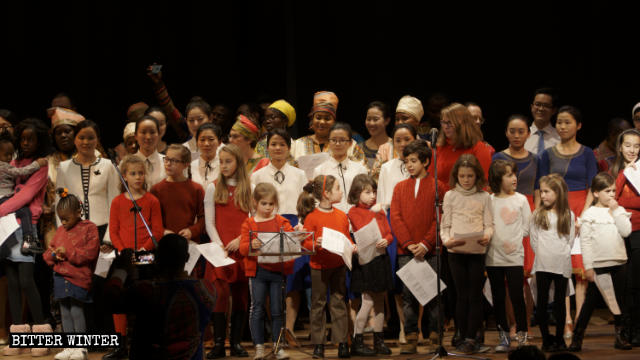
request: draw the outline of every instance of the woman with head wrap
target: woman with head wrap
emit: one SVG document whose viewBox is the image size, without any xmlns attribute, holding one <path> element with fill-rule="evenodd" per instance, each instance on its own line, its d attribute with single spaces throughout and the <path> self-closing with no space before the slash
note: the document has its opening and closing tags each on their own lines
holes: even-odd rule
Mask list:
<svg viewBox="0 0 640 360">
<path fill-rule="evenodd" d="M 258 164 L 264 157 L 254 151 L 254 149 L 258 139 L 259 129 L 257 125 L 244 115 L 238 115 L 235 122 L 230 131 L 229 136 L 229 142 L 239 147 L 243 155 L 247 172 L 249 174 L 258 169 Z M 264 163 L 260 163 L 260 167 L 265 165 Z"/>
</svg>

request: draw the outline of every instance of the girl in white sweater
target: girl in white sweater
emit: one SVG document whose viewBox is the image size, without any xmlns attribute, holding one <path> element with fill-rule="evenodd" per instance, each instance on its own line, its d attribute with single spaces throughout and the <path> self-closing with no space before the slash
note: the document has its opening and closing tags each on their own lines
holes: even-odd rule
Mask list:
<svg viewBox="0 0 640 360">
<path fill-rule="evenodd" d="M 598 301 L 600 294 L 595 282 L 595 277 L 608 274 L 612 280 L 617 302 L 622 310 L 627 310 L 622 306 L 624 299 L 624 291 L 627 267 L 627 256 L 624 239 L 631 233 L 630 214 L 616 202 L 615 197 L 616 189 L 615 180 L 609 173 L 601 172 L 592 179 L 591 187 L 595 201 L 594 205 L 589 208 L 582 214 L 580 233 L 583 262 L 585 269 L 585 277 L 589 281 L 585 301 L 582 307 L 574 330 L 572 342 L 569 348 L 570 351 L 580 351 L 585 331 L 592 313 Z M 615 327 L 615 342 L 614 347 L 618 349 L 629 350 L 632 346 L 623 334 L 623 314 L 614 315 Z"/>
</svg>

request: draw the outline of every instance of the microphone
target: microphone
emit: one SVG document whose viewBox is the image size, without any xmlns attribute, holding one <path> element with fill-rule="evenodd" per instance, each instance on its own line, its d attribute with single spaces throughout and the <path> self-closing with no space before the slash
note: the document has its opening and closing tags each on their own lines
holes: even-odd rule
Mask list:
<svg viewBox="0 0 640 360">
<path fill-rule="evenodd" d="M 429 140 L 430 140 L 432 146 L 434 146 L 437 141 L 438 133 L 438 129 L 436 128 L 432 128 L 430 131 L 430 136 Z"/>
</svg>

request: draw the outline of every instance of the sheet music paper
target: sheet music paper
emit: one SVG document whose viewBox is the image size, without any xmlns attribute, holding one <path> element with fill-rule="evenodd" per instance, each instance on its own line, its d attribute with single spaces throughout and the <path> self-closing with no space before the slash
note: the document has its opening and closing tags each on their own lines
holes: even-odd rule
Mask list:
<svg viewBox="0 0 640 360">
<path fill-rule="evenodd" d="M 190 275 L 196 265 L 200 257 L 200 253 L 198 250 L 197 245 L 195 242 L 189 241 L 188 244 L 188 248 L 189 258 L 187 262 L 186 261 L 184 270 Z"/>
<path fill-rule="evenodd" d="M 308 180 L 313 180 L 313 173 L 315 168 L 323 163 L 329 159 L 329 153 L 325 152 L 322 152 L 314 154 L 301 156 L 296 159 L 299 168 L 305 171 Z"/>
<path fill-rule="evenodd" d="M 196 247 L 202 256 L 204 256 L 206 260 L 216 267 L 221 267 L 230 265 L 236 262 L 232 258 L 226 257 L 224 249 L 218 244 L 213 242 L 197 245 Z"/>
<path fill-rule="evenodd" d="M 635 163 L 635 170 L 634 168 L 630 166 L 625 168 L 623 172 L 624 175 L 627 179 L 633 186 L 636 190 L 636 191 L 640 191 L 640 160 Z"/>
<path fill-rule="evenodd" d="M 437 274 L 425 260 L 418 261 L 414 258 L 397 271 L 397 275 L 403 282 L 422 306 L 426 305 L 430 301 L 437 295 Z M 440 279 L 441 292 L 445 289 L 446 285 Z"/>
<path fill-rule="evenodd" d="M 604 274 L 600 274 L 595 276 L 595 283 L 607 305 L 611 311 L 615 315 L 620 315 L 621 311 L 617 302 L 616 298 L 613 284 L 611 276 L 608 272 Z"/>
<path fill-rule="evenodd" d="M 376 244 L 382 237 L 375 217 L 371 222 L 354 233 L 355 240 L 358 250 L 358 260 L 360 265 L 364 265 L 370 262 L 377 256 L 381 255 L 381 252 L 376 248 Z"/>
<path fill-rule="evenodd" d="M 258 252 L 264 254 L 280 254 L 280 233 L 254 233 L 261 242 L 262 245 Z M 301 244 L 294 239 L 289 238 L 288 233 L 285 233 L 283 241 L 283 252 L 288 253 L 299 253 L 301 250 Z M 277 263 L 281 262 L 280 256 L 275 256 L 258 256 L 258 263 Z M 296 259 L 302 255 L 287 255 L 282 257 L 282 261 L 285 262 Z"/>
<path fill-rule="evenodd" d="M 0 246 L 19 228 L 19 224 L 17 222 L 16 218 L 15 213 L 11 213 L 7 215 L 0 218 Z"/>
<path fill-rule="evenodd" d="M 322 238 L 322 248 L 343 258 L 343 260 L 349 269 L 350 270 L 352 269 L 352 265 L 353 245 L 349 239 L 345 235 L 338 231 L 329 228 L 323 227 Z"/>
<path fill-rule="evenodd" d="M 530 277 L 532 278 L 527 279 L 528 283 L 529 283 L 534 303 L 534 305 L 537 305 L 537 282 L 535 281 L 535 277 Z M 569 278 L 568 280 L 566 293 L 569 294 L 565 296 L 571 296 L 575 295 L 575 289 L 573 284 L 572 279 Z M 555 290 L 555 285 L 552 281 L 549 291 L 549 295 L 548 297 L 550 303 L 554 300 Z"/>
<path fill-rule="evenodd" d="M 115 250 L 110 251 L 112 252 L 105 253 L 100 250 L 95 269 L 94 274 L 100 277 L 105 278 L 107 277 L 108 273 L 113 262 L 116 256 Z"/>
<path fill-rule="evenodd" d="M 461 234 L 454 233 L 454 240 L 461 240 L 465 241 L 465 244 L 454 248 L 454 251 L 460 253 L 472 253 L 470 254 L 484 253 L 486 247 L 478 243 L 478 240 L 482 239 L 484 235 L 483 231 L 478 232 Z"/>
<path fill-rule="evenodd" d="M 483 289 L 483 293 L 485 297 L 492 307 L 493 305 L 493 301 L 491 287 L 489 279 L 487 278 L 485 281 L 485 283 Z"/>
</svg>

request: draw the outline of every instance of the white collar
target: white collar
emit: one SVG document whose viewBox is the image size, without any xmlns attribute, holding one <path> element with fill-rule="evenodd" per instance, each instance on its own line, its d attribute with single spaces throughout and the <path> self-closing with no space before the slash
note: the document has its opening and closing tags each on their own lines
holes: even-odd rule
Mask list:
<svg viewBox="0 0 640 360">
<path fill-rule="evenodd" d="M 157 150 L 147 157 L 139 150 L 138 151 L 135 155 L 140 157 L 144 160 L 148 160 L 152 162 L 156 162 L 159 157 L 159 153 L 157 151 Z"/>
<path fill-rule="evenodd" d="M 271 161 L 267 166 L 272 172 L 274 174 L 280 171 L 284 173 L 286 172 L 286 169 L 288 165 L 288 164 L 285 160 L 285 162 L 281 169 L 277 169 L 273 164 Z"/>
<path fill-rule="evenodd" d="M 553 129 L 553 128 L 550 123 L 542 129 L 538 129 L 534 122 L 533 124 L 532 122 L 531 129 L 530 127 L 531 131 L 529 131 L 533 134 L 537 132 L 539 130 L 544 133 L 551 133 Z"/>
<path fill-rule="evenodd" d="M 214 167 L 215 169 L 217 164 L 216 159 L 217 157 L 209 161 L 208 162 L 201 157 L 199 158 L 198 167 L 201 169 L 206 169 L 207 163 L 213 169 Z"/>
<path fill-rule="evenodd" d="M 332 167 L 334 167 L 338 168 L 338 165 L 341 165 L 342 169 L 346 171 L 348 168 L 349 163 L 349 159 L 347 156 L 342 162 L 338 162 L 334 157 L 330 157 L 330 161 L 332 161 Z"/>
</svg>

